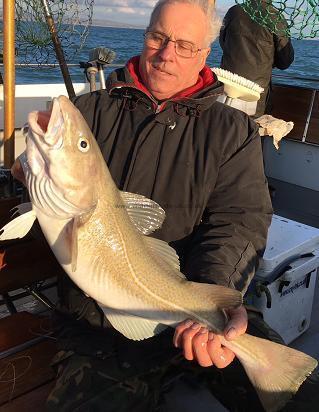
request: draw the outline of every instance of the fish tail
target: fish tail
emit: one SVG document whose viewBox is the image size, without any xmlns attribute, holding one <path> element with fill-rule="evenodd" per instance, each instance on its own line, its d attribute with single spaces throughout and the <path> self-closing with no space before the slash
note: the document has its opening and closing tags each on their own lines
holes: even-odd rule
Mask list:
<svg viewBox="0 0 319 412">
<path fill-rule="evenodd" d="M 297 391 L 306 378 L 311 374 L 318 364 L 317 360 L 299 351 L 277 343 L 250 335 L 245 334 L 233 341 L 222 342 L 233 351 L 241 362 L 251 382 L 255 388 L 257 393 L 264 408 L 268 412 L 275 412 L 280 410 L 292 397 Z"/>
</svg>

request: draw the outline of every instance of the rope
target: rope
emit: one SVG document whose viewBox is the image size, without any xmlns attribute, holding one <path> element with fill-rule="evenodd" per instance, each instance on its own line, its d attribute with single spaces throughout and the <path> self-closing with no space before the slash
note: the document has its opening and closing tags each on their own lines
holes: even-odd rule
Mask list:
<svg viewBox="0 0 319 412">
<path fill-rule="evenodd" d="M 53 43 L 48 27 L 43 6 L 42 0 L 15 0 L 16 26 L 16 39 L 17 59 L 19 63 L 36 63 L 40 66 L 44 64 L 56 64 L 57 61 Z M 58 35 L 67 61 L 72 61 L 85 43 L 92 20 L 94 0 L 50 0 L 48 2 Z"/>
<path fill-rule="evenodd" d="M 289 37 L 297 39 L 314 38 L 319 37 L 319 0 L 235 0 L 249 15 L 257 23 L 267 28 L 273 33 L 279 36 Z"/>
</svg>

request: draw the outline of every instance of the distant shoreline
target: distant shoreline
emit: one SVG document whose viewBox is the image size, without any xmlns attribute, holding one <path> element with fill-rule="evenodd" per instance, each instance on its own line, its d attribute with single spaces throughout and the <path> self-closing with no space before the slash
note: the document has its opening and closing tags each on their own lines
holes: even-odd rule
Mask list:
<svg viewBox="0 0 319 412">
<path fill-rule="evenodd" d="M 146 25 L 145 27 L 141 26 L 126 26 L 125 24 L 119 25 L 121 24 L 120 22 L 118 26 L 116 22 L 115 24 L 109 23 L 92 23 L 91 26 L 94 27 L 103 27 L 107 28 L 124 29 L 131 29 L 144 30 L 146 29 Z M 315 38 L 306 38 L 300 40 L 311 41 L 319 41 L 319 37 Z M 299 41 L 299 39 L 292 38 L 292 40 L 297 41 Z"/>
<path fill-rule="evenodd" d="M 132 25 L 124 23 L 119 22 L 105 21 L 99 21 L 93 20 L 91 26 L 96 27 L 106 27 L 111 28 L 130 29 L 136 29 L 145 30 L 146 26 L 138 25 Z"/>
<path fill-rule="evenodd" d="M 123 26 L 108 25 L 96 24 L 92 24 L 91 27 L 103 27 L 108 28 L 125 29 L 130 29 L 145 30 L 145 27 L 139 27 Z"/>
<path fill-rule="evenodd" d="M 147 26 L 137 25 L 131 25 L 126 23 L 118 22 L 93 20 L 90 27 L 114 28 L 115 29 L 128 29 L 145 30 Z M 301 40 L 306 41 L 319 41 L 319 37 L 313 38 L 305 37 L 307 38 L 299 39 L 292 37 L 292 40 L 297 41 Z M 0 23 L 4 24 L 3 23 L 3 19 L 1 15 L 0 16 Z M 0 31 L 0 35 L 2 35 L 1 29 Z"/>
<path fill-rule="evenodd" d="M 129 24 L 121 22 L 105 21 L 99 21 L 98 19 L 92 21 L 91 26 L 96 27 L 106 27 L 111 28 L 130 29 L 136 29 L 145 30 L 146 26 L 140 25 Z M 0 23 L 3 24 L 3 19 L 1 15 L 0 18 Z"/>
</svg>

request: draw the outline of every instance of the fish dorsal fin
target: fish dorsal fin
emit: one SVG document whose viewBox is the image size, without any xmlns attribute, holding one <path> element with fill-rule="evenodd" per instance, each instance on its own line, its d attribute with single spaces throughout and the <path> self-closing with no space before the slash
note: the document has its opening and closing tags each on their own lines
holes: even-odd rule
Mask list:
<svg viewBox="0 0 319 412">
<path fill-rule="evenodd" d="M 34 222 L 36 219 L 36 215 L 33 209 L 19 216 L 12 220 L 1 229 L 0 230 L 1 235 L 0 236 L 0 241 L 10 240 L 13 239 L 22 238 L 29 232 L 32 227 Z"/>
<path fill-rule="evenodd" d="M 180 263 L 179 258 L 175 250 L 170 246 L 169 246 L 167 242 L 154 238 L 144 236 L 144 240 L 148 247 L 152 252 L 155 258 L 159 258 L 162 261 L 166 262 L 170 266 L 179 271 L 180 267 Z M 184 275 L 180 272 L 177 272 L 183 277 L 184 279 Z"/>
<path fill-rule="evenodd" d="M 122 311 L 117 311 L 103 305 L 99 304 L 105 315 L 113 327 L 126 337 L 129 339 L 137 341 L 149 338 L 161 332 L 167 328 L 167 326 L 151 320 L 145 319 L 128 314 Z"/>
<path fill-rule="evenodd" d="M 163 222 L 165 218 L 165 212 L 156 202 L 141 195 L 128 192 L 121 192 L 121 196 L 124 203 L 127 211 L 131 219 L 138 231 L 144 235 L 147 235 L 153 232 L 157 229 L 161 227 Z"/>
</svg>

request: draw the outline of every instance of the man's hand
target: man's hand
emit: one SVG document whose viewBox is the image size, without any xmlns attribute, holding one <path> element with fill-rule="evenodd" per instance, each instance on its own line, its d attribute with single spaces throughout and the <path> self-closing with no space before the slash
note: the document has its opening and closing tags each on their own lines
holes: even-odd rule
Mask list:
<svg viewBox="0 0 319 412">
<path fill-rule="evenodd" d="M 218 368 L 223 368 L 229 365 L 235 357 L 235 355 L 232 351 L 221 344 L 220 337 L 207 329 L 190 320 L 188 320 L 178 325 L 176 328 L 173 340 L 175 346 L 183 349 L 184 357 L 188 360 L 196 360 L 201 366 L 206 367 L 214 365 Z M 238 308 L 227 311 L 229 319 L 224 331 L 224 336 L 226 340 L 232 340 L 246 332 L 248 322 L 247 313 L 245 308 L 243 305 Z"/>
<path fill-rule="evenodd" d="M 26 185 L 24 172 L 20 161 L 19 158 L 17 158 L 11 168 L 11 173 L 13 177 L 21 182 L 25 185 Z"/>
</svg>

